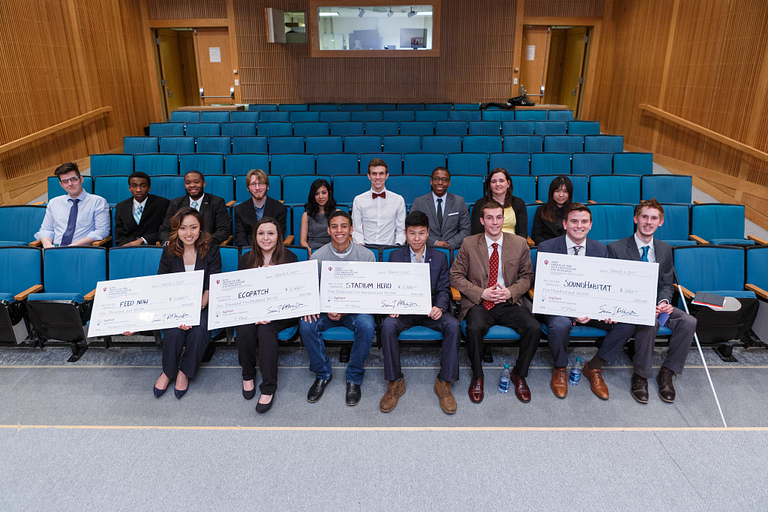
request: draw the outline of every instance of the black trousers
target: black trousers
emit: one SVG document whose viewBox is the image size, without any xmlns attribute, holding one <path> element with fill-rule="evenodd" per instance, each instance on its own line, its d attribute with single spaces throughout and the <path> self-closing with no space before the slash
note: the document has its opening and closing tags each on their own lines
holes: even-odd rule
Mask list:
<svg viewBox="0 0 768 512">
<path fill-rule="evenodd" d="M 498 325 L 514 329 L 521 336 L 519 354 L 514 367 L 515 374 L 521 377 L 527 377 L 530 364 L 540 343 L 541 335 L 541 326 L 528 309 L 522 306 L 508 303 L 496 304 L 491 310 L 486 310 L 482 304 L 471 307 L 466 314 L 466 344 L 474 378 L 480 378 L 484 377 L 482 364 L 484 349 L 484 338 L 492 326 Z"/>
<path fill-rule="evenodd" d="M 262 381 L 259 387 L 261 393 L 267 395 L 275 394 L 277 385 L 278 363 L 278 333 L 285 329 L 297 325 L 299 319 L 283 319 L 260 325 L 250 324 L 242 325 L 237 327 L 236 343 L 239 362 L 243 370 L 242 373 L 244 381 L 255 379 L 257 372 L 257 344 L 258 346 L 258 365 L 262 373 Z"/>
<path fill-rule="evenodd" d="M 164 331 L 163 342 L 163 356 L 162 361 L 163 371 L 170 379 L 174 379 L 180 369 L 190 379 L 194 378 L 201 362 L 206 349 L 211 340 L 211 334 L 207 327 L 208 319 L 208 307 L 201 310 L 200 319 L 200 325 L 191 327 L 188 331 L 177 328 L 168 329 Z"/>
</svg>

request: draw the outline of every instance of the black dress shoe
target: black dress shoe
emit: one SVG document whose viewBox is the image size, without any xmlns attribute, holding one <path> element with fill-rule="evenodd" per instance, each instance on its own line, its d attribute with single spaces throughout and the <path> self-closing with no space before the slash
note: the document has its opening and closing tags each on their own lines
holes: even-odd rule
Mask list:
<svg viewBox="0 0 768 512">
<path fill-rule="evenodd" d="M 160 398 L 166 392 L 167 388 L 167 387 L 164 389 L 159 389 L 155 386 L 153 386 L 153 390 L 155 398 Z"/>
<path fill-rule="evenodd" d="M 263 404 L 259 402 L 256 406 L 255 409 L 257 413 L 262 414 L 266 412 L 271 408 L 275 398 L 273 393 L 271 401 L 269 403 Z"/>
<path fill-rule="evenodd" d="M 347 380 L 346 385 L 346 404 L 349 406 L 354 406 L 358 404 L 360 400 L 361 396 L 361 387 L 359 384 L 355 384 Z"/>
<path fill-rule="evenodd" d="M 310 388 L 308 392 L 307 399 L 309 403 L 314 403 L 320 400 L 323 394 L 325 387 L 333 380 L 331 375 L 327 380 L 323 380 L 317 377 L 314 382 Z"/>
<path fill-rule="evenodd" d="M 648 390 L 647 379 L 644 378 L 633 372 L 631 379 L 631 394 L 634 399 L 638 402 L 643 404 L 647 404 L 649 399 Z"/>
<path fill-rule="evenodd" d="M 657 376 L 657 381 L 659 388 L 658 392 L 659 396 L 664 402 L 673 403 L 676 397 L 676 393 L 673 384 L 673 378 L 675 373 L 663 366 L 662 366 Z"/>
<path fill-rule="evenodd" d="M 250 400 L 254 398 L 256 391 L 255 386 L 255 382 L 254 384 L 254 388 L 248 391 L 243 388 L 242 392 L 243 396 L 246 400 Z"/>
</svg>

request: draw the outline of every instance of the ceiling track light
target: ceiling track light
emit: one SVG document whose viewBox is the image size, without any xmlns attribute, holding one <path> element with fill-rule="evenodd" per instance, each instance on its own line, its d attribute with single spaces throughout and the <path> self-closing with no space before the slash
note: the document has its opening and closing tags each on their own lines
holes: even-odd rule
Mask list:
<svg viewBox="0 0 768 512">
<path fill-rule="evenodd" d="M 365 9 L 361 8 L 360 7 L 358 17 L 362 18 L 365 14 Z"/>
<path fill-rule="evenodd" d="M 392 17 L 394 14 L 394 13 L 391 8 L 390 6 L 389 12 L 387 14 L 388 17 Z"/>
<path fill-rule="evenodd" d="M 411 18 L 412 17 L 416 15 L 416 13 L 411 6 L 411 9 L 409 13 L 408 12 L 407 17 Z"/>
</svg>

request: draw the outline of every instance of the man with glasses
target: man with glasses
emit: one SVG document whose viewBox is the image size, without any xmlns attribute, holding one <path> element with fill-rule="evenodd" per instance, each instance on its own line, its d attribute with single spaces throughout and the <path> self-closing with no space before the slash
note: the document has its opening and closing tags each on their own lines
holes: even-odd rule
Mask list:
<svg viewBox="0 0 768 512">
<path fill-rule="evenodd" d="M 456 250 L 461 246 L 463 239 L 470 235 L 470 218 L 468 209 L 463 198 L 454 194 L 447 192 L 451 179 L 450 172 L 444 167 L 438 167 L 433 170 L 431 177 L 431 193 L 416 198 L 410 211 L 420 211 L 426 214 L 429 220 L 429 236 L 426 245 L 444 247 L 450 250 Z"/>
<path fill-rule="evenodd" d="M 75 162 L 69 162 L 58 167 L 54 172 L 66 194 L 54 198 L 49 201 L 44 219 L 39 232 L 35 233 L 35 238 L 41 242 L 44 248 L 50 248 L 56 246 L 88 246 L 109 236 L 110 230 L 110 223 L 109 206 L 104 198 L 87 193 L 83 188 L 83 179 Z"/>
<path fill-rule="evenodd" d="M 275 218 L 280 225 L 284 238 L 286 234 L 287 207 L 278 201 L 266 195 L 269 188 L 269 179 L 266 173 L 259 168 L 248 172 L 246 176 L 246 182 L 251 198 L 238 205 L 234 208 L 235 224 L 235 245 L 240 247 L 251 246 L 254 225 L 265 216 Z"/>
</svg>

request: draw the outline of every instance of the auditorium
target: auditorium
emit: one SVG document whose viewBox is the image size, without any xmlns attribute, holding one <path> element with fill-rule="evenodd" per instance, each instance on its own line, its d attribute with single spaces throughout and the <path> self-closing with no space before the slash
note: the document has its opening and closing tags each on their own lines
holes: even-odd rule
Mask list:
<svg viewBox="0 0 768 512">
<path fill-rule="evenodd" d="M 0 388 L 0 451 L 6 475 L 0 482 L 0 510 L 231 510 L 251 505 L 259 509 L 402 510 L 765 510 L 768 492 L 758 476 L 768 455 L 768 394 L 759 383 L 768 367 L 768 9 L 761 0 L 432 0 L 417 5 L 355 0 L 0 0 Z M 556 492 L 548 485 L 554 468 L 565 472 Z"/>
</svg>

